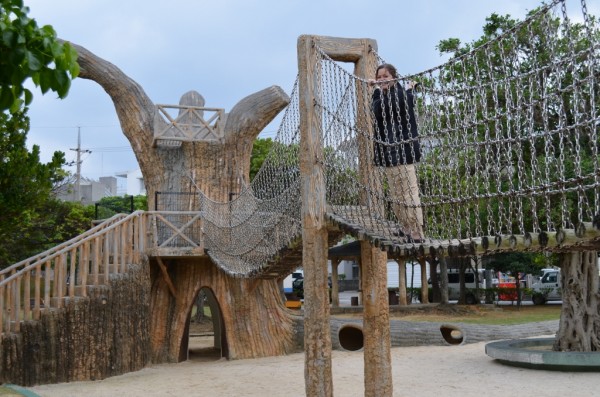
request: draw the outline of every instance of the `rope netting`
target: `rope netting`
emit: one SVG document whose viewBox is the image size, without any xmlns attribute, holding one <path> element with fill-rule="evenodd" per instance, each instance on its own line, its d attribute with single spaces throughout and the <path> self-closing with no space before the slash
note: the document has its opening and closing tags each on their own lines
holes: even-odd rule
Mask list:
<svg viewBox="0 0 600 397">
<path fill-rule="evenodd" d="M 201 200 L 204 222 L 205 246 L 211 259 L 229 274 L 248 276 L 259 272 L 271 262 L 275 260 L 278 254 L 301 236 L 299 152 L 299 113 L 297 84 L 291 93 L 291 100 L 284 114 L 272 146 L 261 167 L 250 186 L 245 187 L 238 196 L 228 203 L 217 203 L 202 195 Z"/>
<path fill-rule="evenodd" d="M 394 105 L 412 109 L 386 118 L 375 114 L 387 106 L 375 106 L 376 88 L 370 80 L 376 76 L 358 76 L 317 48 L 319 56 L 315 69 L 320 71 L 314 111 L 321 119 L 328 212 L 329 217 L 359 234 L 395 247 L 415 243 L 403 231 L 412 230 L 406 219 L 423 219 L 417 243 L 434 245 L 442 241 L 449 243 L 505 235 L 529 235 L 575 228 L 594 219 L 599 212 L 600 174 L 598 154 L 598 66 L 599 36 L 596 19 L 588 14 L 585 2 L 581 2 L 580 12 L 575 18 L 569 18 L 565 1 L 557 0 L 531 13 L 527 19 L 498 34 L 491 40 L 437 67 L 415 75 L 400 77 L 393 82 L 404 95 L 383 98 L 393 110 Z M 300 125 L 298 90 L 296 86 L 272 148 L 257 176 L 241 195 L 226 205 L 202 201 L 208 224 L 205 231 L 210 256 L 233 274 L 249 274 L 256 271 L 301 234 L 299 153 Z M 409 172 L 415 173 L 419 191 L 417 198 L 402 191 Z M 411 171 L 395 166 L 398 158 L 414 165 Z"/>
<path fill-rule="evenodd" d="M 328 159 L 328 202 L 340 218 L 367 219 L 361 226 L 372 235 L 396 242 L 403 242 L 393 233 L 396 226 L 404 230 L 410 229 L 410 225 L 398 224 L 398 213 L 423 211 L 425 241 L 436 239 L 467 239 L 486 236 L 527 234 L 574 228 L 584 222 L 591 222 L 599 207 L 597 75 L 598 32 L 595 19 L 589 16 L 583 3 L 582 23 L 575 24 L 567 17 L 565 1 L 555 1 L 489 42 L 441 66 L 416 75 L 401 77 L 397 83 L 403 87 L 418 81 L 417 89 L 405 91 L 406 95 L 385 99 L 391 101 L 404 100 L 406 109 L 413 100 L 418 135 L 401 130 L 411 126 L 409 113 L 391 118 L 392 127 L 401 131 L 391 139 L 380 138 L 377 114 L 373 114 L 372 102 L 363 100 L 355 93 L 368 90 L 366 81 L 353 75 L 322 53 L 322 110 L 326 148 L 330 148 Z M 399 200 L 393 192 L 404 189 L 396 182 L 408 176 L 390 179 L 385 162 L 393 157 L 412 157 L 414 140 L 420 142 L 421 160 L 415 164 L 420 193 L 420 203 L 416 204 L 405 194 Z M 366 159 L 364 164 L 376 164 L 368 175 L 360 176 L 357 159 Z M 363 125 L 373 126 L 374 131 L 356 128 Z M 353 206 L 336 210 L 335 204 Z M 366 115 L 370 120 L 360 120 L 360 115 Z M 350 144 L 362 140 L 370 144 Z"/>
</svg>

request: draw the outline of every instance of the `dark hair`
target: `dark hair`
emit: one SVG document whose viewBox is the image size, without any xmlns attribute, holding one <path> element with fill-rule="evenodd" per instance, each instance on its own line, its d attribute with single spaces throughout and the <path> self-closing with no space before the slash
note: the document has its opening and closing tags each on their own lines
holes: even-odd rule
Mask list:
<svg viewBox="0 0 600 397">
<path fill-rule="evenodd" d="M 385 63 L 380 65 L 379 65 L 376 70 L 375 76 L 377 76 L 378 71 L 382 69 L 386 69 L 391 75 L 394 79 L 397 79 L 398 78 L 398 74 L 396 69 L 393 65 Z"/>
</svg>

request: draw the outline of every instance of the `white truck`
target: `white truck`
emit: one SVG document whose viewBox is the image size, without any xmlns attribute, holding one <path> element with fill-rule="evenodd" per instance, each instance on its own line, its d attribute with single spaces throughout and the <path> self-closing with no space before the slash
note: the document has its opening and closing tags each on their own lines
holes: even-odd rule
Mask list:
<svg viewBox="0 0 600 397">
<path fill-rule="evenodd" d="M 544 272 L 539 281 L 532 285 L 532 302 L 536 305 L 544 304 L 548 301 L 558 301 L 562 300 L 562 289 L 560 269 L 544 269 Z"/>
</svg>

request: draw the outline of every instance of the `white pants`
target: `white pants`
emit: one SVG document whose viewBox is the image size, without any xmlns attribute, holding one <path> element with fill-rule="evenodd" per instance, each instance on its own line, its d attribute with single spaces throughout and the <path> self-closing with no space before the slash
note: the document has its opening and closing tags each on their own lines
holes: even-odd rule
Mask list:
<svg viewBox="0 0 600 397">
<path fill-rule="evenodd" d="M 423 215 L 420 198 L 419 189 L 415 166 L 414 164 L 409 164 L 390 167 L 385 167 L 386 176 L 389 186 L 389 194 L 392 201 L 392 209 L 398 220 L 401 229 L 415 239 L 423 239 Z"/>
</svg>

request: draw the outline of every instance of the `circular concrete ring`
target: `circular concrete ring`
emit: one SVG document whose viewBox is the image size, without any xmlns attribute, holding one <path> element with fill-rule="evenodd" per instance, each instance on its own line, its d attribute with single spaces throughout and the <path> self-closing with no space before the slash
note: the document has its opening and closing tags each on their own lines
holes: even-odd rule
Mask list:
<svg viewBox="0 0 600 397">
<path fill-rule="evenodd" d="M 504 364 L 519 367 L 535 369 L 581 372 L 595 372 L 600 371 L 600 352 L 562 352 L 552 351 L 552 346 L 556 338 L 532 338 L 530 339 L 522 339 L 492 342 L 485 345 L 485 350 L 486 354 Z"/>
<path fill-rule="evenodd" d="M 346 350 L 351 351 L 357 351 L 361 350 L 364 346 L 364 336 L 363 331 L 361 326 L 356 324 L 346 324 L 341 326 L 338 332 L 338 337 L 341 347 Z"/>
<path fill-rule="evenodd" d="M 442 324 L 440 327 L 440 331 L 444 340 L 451 345 L 460 345 L 465 343 L 466 337 L 465 332 L 459 327 L 455 325 L 447 324 Z"/>
</svg>

